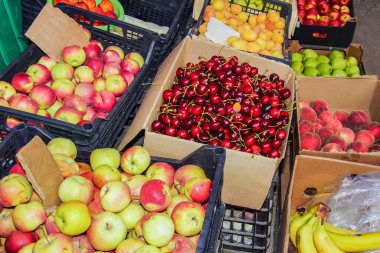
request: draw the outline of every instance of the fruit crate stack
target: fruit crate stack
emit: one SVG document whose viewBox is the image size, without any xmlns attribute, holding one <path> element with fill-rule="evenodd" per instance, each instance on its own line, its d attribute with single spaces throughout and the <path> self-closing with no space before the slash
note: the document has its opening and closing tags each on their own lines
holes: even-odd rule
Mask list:
<svg viewBox="0 0 380 253">
<path fill-rule="evenodd" d="M 92 122 L 86 122 L 82 126 L 69 123 L 9 108 L 1 107 L 0 114 L 1 130 L 9 131 L 11 126 L 12 120 L 19 124 L 19 120 L 14 120 L 14 118 L 19 119 L 24 122 L 41 126 L 53 136 L 65 137 L 71 139 L 78 145 L 89 151 L 95 148 L 100 147 L 110 146 L 116 141 L 117 135 L 112 134 L 122 128 L 130 113 L 134 105 L 145 90 L 141 87 L 145 79 L 150 66 L 155 40 L 152 34 L 140 28 L 124 24 L 124 27 L 130 32 L 128 36 L 122 37 L 111 34 L 87 24 L 82 24 L 92 33 L 92 38 L 101 42 L 104 47 L 111 46 L 118 46 L 126 53 L 133 51 L 139 52 L 145 59 L 144 64 L 126 90 L 120 97 L 108 115 L 103 119 L 97 118 Z M 33 44 L 21 55 L 0 75 L 0 79 L 11 83 L 13 77 L 16 73 L 26 71 L 29 65 L 37 62 L 44 54 L 35 44 Z M 119 21 L 97 16 L 91 13 L 87 13 L 87 20 L 93 23 L 98 20 L 110 26 L 115 24 Z"/>
</svg>

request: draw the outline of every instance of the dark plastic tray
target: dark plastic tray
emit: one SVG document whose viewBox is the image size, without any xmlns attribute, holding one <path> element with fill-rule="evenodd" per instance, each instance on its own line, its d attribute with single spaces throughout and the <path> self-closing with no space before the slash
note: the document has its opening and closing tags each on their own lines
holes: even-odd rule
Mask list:
<svg viewBox="0 0 380 253">
<path fill-rule="evenodd" d="M 277 235 L 280 218 L 281 201 L 280 186 L 280 178 L 278 173 L 277 173 L 272 183 L 270 190 L 264 203 L 260 210 L 255 210 L 223 204 L 220 211 L 216 213 L 216 221 L 220 221 L 219 223 L 215 223 L 215 225 L 212 229 L 218 236 L 218 242 L 214 251 L 209 251 L 212 252 L 228 253 L 237 252 L 253 252 L 257 253 L 274 252 L 277 242 Z"/>
<path fill-rule="evenodd" d="M 182 160 L 178 160 L 163 158 L 152 157 L 152 163 L 162 161 L 169 163 L 176 169 L 186 164 L 194 164 L 203 168 L 207 177 L 211 179 L 213 183 L 207 207 L 206 214 L 196 253 L 204 253 L 209 252 L 208 247 L 216 243 L 212 241 L 211 229 L 214 225 L 216 211 L 220 209 L 221 203 L 221 192 L 223 177 L 223 170 L 225 158 L 225 150 L 222 148 L 207 146 L 203 146 L 186 157 Z M 25 145 L 35 136 L 39 136 L 46 142 L 51 141 L 51 136 L 42 130 L 35 127 L 27 126 L 22 124 L 17 126 L 12 130 L 4 141 L 0 145 L 0 164 L 1 168 L 0 173 L 0 178 L 1 178 L 8 174 L 11 167 L 16 163 L 15 156 L 17 150 Z M 88 162 L 89 156 L 85 157 L 79 155 L 76 160 L 84 162 Z"/>
<path fill-rule="evenodd" d="M 357 20 L 347 22 L 343 27 L 318 26 L 314 25 L 305 25 L 301 24 L 297 20 L 297 25 L 295 29 L 294 36 L 291 38 L 299 41 L 302 44 L 315 45 L 321 46 L 334 47 L 347 48 L 351 43 L 353 39 L 355 31 Z M 354 17 L 354 5 L 352 0 L 349 5 L 351 17 Z"/>
<path fill-rule="evenodd" d="M 116 140 L 117 136 L 112 133 L 123 126 L 139 96 L 145 91 L 140 88 L 145 79 L 151 63 L 153 49 L 156 41 L 152 34 L 142 29 L 127 24 L 123 25 L 128 36 L 122 37 L 94 28 L 92 25 L 82 24 L 91 31 L 93 38 L 102 42 L 104 46 L 113 45 L 119 45 L 125 52 L 136 51 L 142 54 L 145 59 L 145 63 L 139 73 L 105 120 L 97 119 L 91 124 L 87 124 L 83 126 L 78 126 L 61 121 L 40 116 L 4 107 L 0 107 L 0 130 L 10 131 L 4 124 L 7 116 L 10 116 L 21 119 L 25 122 L 29 121 L 41 124 L 48 132 L 54 136 L 61 136 L 71 139 L 78 145 L 89 148 L 89 150 L 111 144 Z M 45 54 L 35 45 L 33 44 L 0 74 L 0 80 L 4 80 L 9 82 L 14 74 L 21 71 L 25 71 L 30 64 L 37 62 L 40 57 Z M 90 13 L 92 23 L 96 19 L 111 25 L 116 24 L 120 21 L 113 20 L 105 17 L 98 17 Z M 67 6 L 69 10 L 72 7 Z"/>
<path fill-rule="evenodd" d="M 262 13 L 267 13 L 271 10 L 275 10 L 279 12 L 280 16 L 284 18 L 286 22 L 284 34 L 283 50 L 284 59 L 280 59 L 275 57 L 263 55 L 259 55 L 266 58 L 289 65 L 291 64 L 291 53 L 287 49 L 289 45 L 288 40 L 288 36 L 287 36 L 289 28 L 292 11 L 292 7 L 289 3 L 282 2 L 275 0 L 263 0 L 263 6 L 261 10 L 247 7 L 249 6 L 242 6 L 244 11 L 251 15 Z M 195 27 L 192 32 L 196 34 L 199 34 L 198 30 L 200 26 L 203 22 L 203 15 L 207 5 L 209 6 L 210 0 L 206 0 L 202 10 L 198 21 Z M 231 0 L 230 3 L 235 4 L 235 0 Z M 251 1 L 253 0 L 248 0 Z"/>
</svg>

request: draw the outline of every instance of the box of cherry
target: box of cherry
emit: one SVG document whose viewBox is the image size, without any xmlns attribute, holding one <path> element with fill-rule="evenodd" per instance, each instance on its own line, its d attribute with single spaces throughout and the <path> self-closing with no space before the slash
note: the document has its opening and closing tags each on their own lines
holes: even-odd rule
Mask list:
<svg viewBox="0 0 380 253">
<path fill-rule="evenodd" d="M 281 154 L 279 150 L 287 139 L 285 127 L 289 122 L 289 108 L 286 103 L 292 96 L 291 90 L 284 86 L 284 81 L 275 73 L 264 75 L 258 74 L 258 68 L 246 62 L 240 63 L 237 57 L 226 58 L 222 56 L 214 56 L 209 59 L 203 59 L 197 63 L 188 62 L 186 66 L 177 68 L 176 75 L 173 85 L 162 93 L 163 103 L 160 108 L 158 118 L 151 123 L 151 128 L 154 132 L 211 145 L 276 158 L 280 158 Z"/>
</svg>

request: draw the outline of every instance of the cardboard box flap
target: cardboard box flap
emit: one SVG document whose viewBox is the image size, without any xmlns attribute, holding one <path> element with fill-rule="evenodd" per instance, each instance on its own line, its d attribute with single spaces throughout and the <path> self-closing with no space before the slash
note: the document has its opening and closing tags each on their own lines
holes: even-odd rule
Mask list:
<svg viewBox="0 0 380 253">
<path fill-rule="evenodd" d="M 72 19 L 57 8 L 55 8 L 48 4 L 46 4 L 28 30 L 25 35 L 35 43 L 39 48 L 56 61 L 61 61 L 61 53 L 64 47 L 72 45 L 77 45 L 82 47 L 88 45 L 88 38 L 80 25 L 76 21 Z"/>
<path fill-rule="evenodd" d="M 25 171 L 28 179 L 31 183 L 34 189 L 42 200 L 46 211 L 49 213 L 56 209 L 60 203 L 60 200 L 58 196 L 58 190 L 60 183 L 64 180 L 58 167 L 46 145 L 40 137 L 36 136 L 16 155 Z"/>
</svg>

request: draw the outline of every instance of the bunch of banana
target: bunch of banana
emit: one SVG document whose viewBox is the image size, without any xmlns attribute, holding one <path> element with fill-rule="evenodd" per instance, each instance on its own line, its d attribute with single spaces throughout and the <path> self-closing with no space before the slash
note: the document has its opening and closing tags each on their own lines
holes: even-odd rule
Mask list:
<svg viewBox="0 0 380 253">
<path fill-rule="evenodd" d="M 290 221 L 290 238 L 292 242 L 297 248 L 300 253 L 334 253 L 355 252 L 359 252 L 371 250 L 380 249 L 380 232 L 365 233 L 348 230 L 336 227 L 326 222 L 327 215 L 331 211 L 329 207 L 323 203 L 319 203 L 308 211 L 304 208 L 299 208 L 296 213 L 291 216 Z"/>
</svg>

